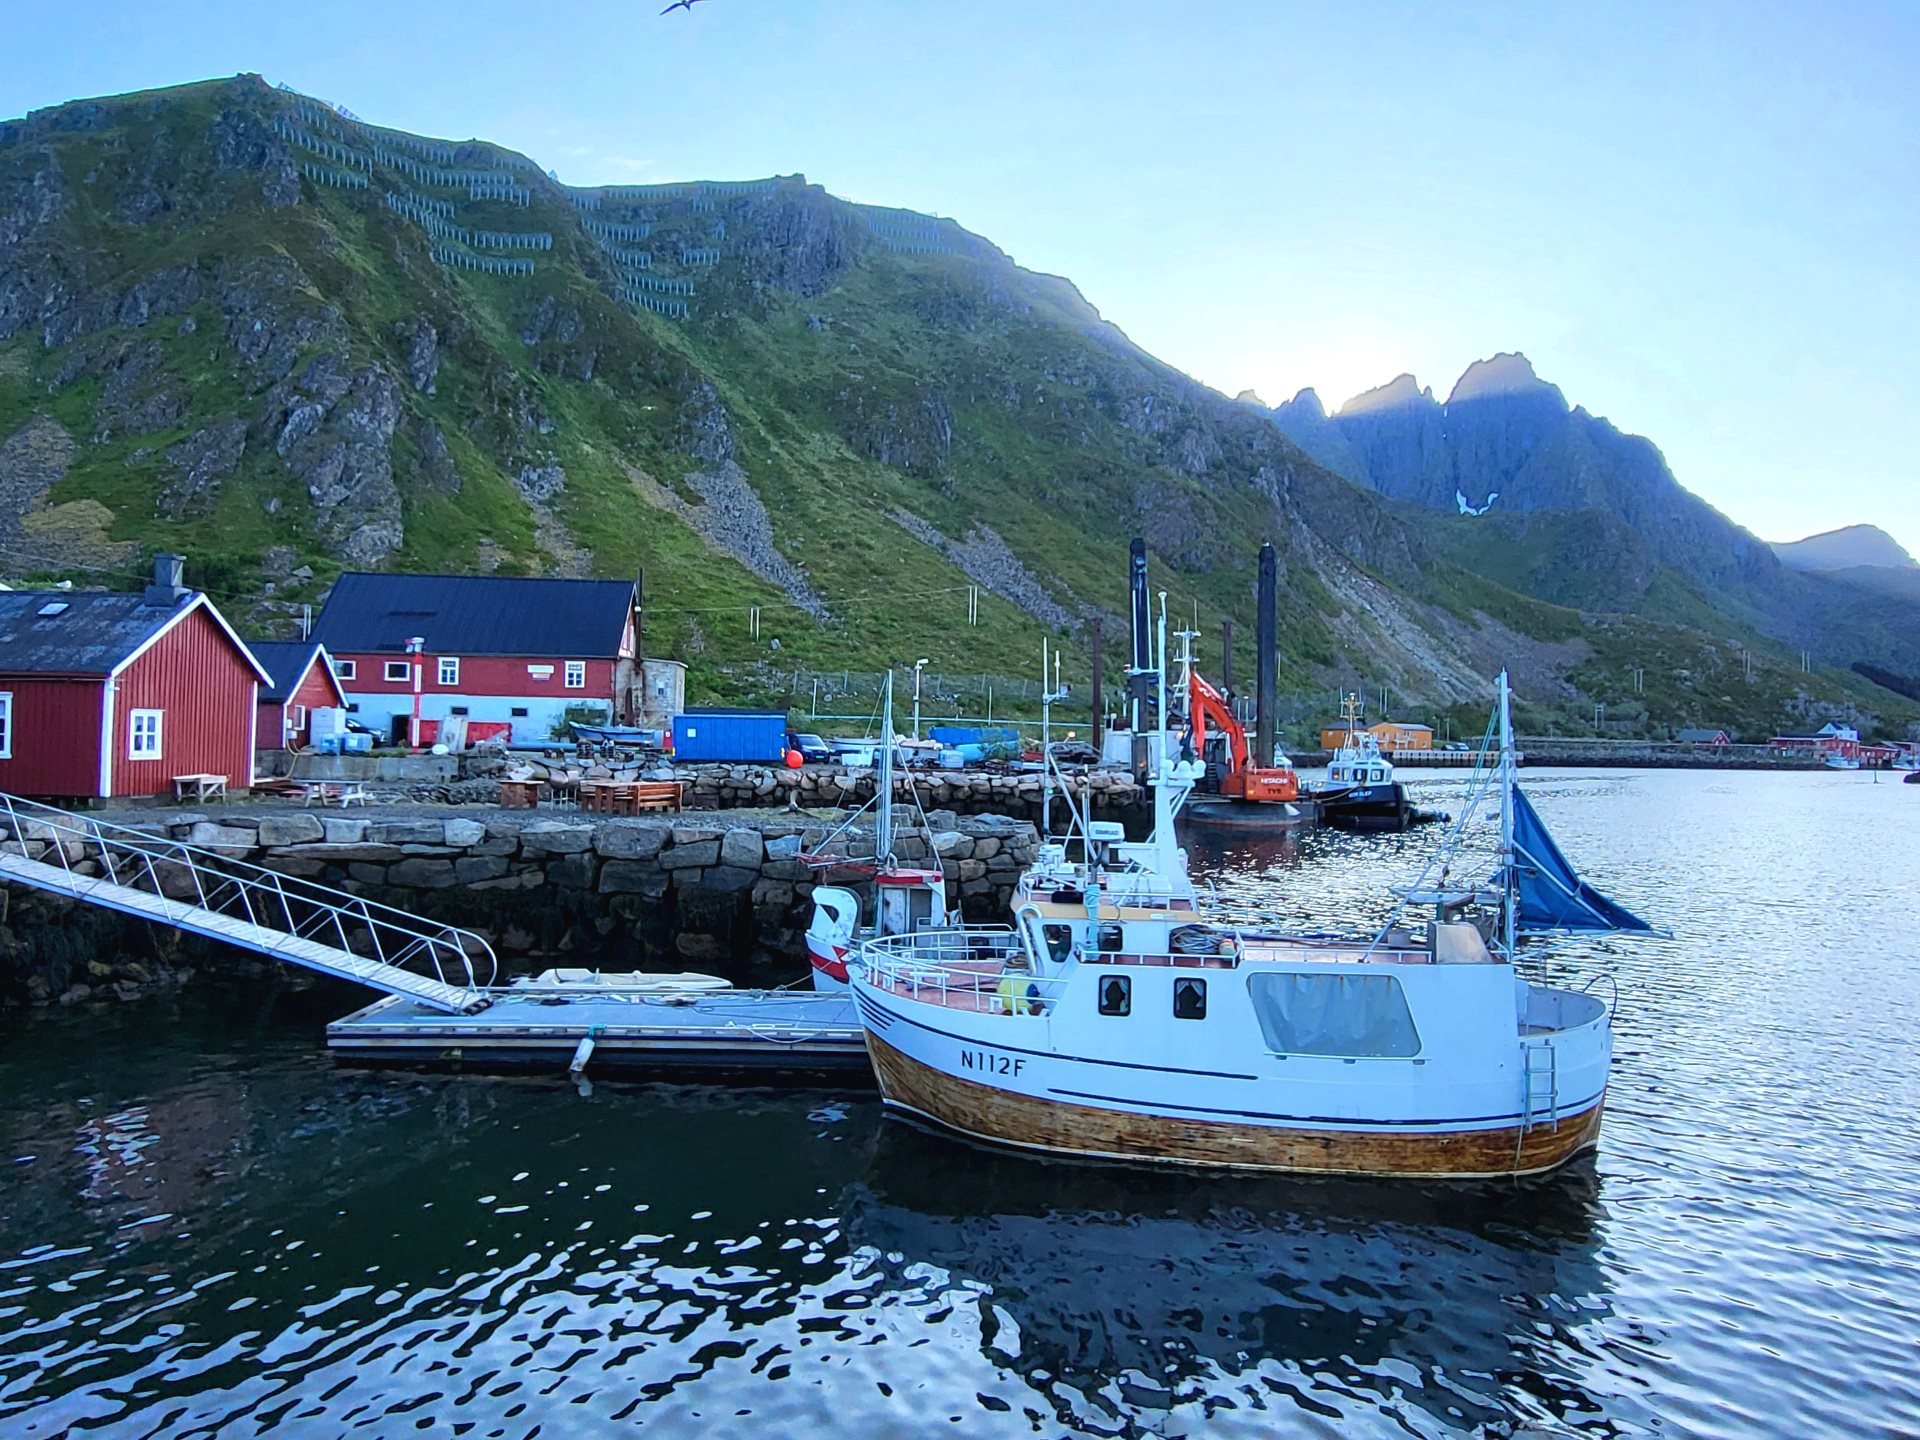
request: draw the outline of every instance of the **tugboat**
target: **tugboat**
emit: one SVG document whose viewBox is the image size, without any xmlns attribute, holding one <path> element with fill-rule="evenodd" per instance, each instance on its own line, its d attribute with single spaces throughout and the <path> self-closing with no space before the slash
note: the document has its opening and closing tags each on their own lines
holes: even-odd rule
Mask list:
<svg viewBox="0 0 1920 1440">
<path fill-rule="evenodd" d="M 1359 699 L 1350 693 L 1342 704 L 1348 724 L 1346 742 L 1336 750 L 1323 781 L 1308 787 L 1307 794 L 1317 805 L 1322 823 L 1342 829 L 1372 831 L 1399 831 L 1427 817 L 1410 804 L 1405 786 L 1396 779 L 1393 766 L 1380 749 L 1376 736 L 1358 728 Z"/>
<path fill-rule="evenodd" d="M 1196 1166 L 1395 1177 L 1500 1178 L 1549 1172 L 1597 1145 L 1612 1053 L 1611 1006 L 1593 992 L 1531 982 L 1516 969 L 1519 934 L 1533 930 L 1647 930 L 1647 925 L 1578 879 L 1517 789 L 1504 673 L 1499 683 L 1500 764 L 1482 771 L 1434 881 L 1403 891 L 1401 905 L 1431 907 L 1420 933 L 1396 915 L 1380 930 L 1358 934 L 1256 933 L 1174 909 L 1113 904 L 1093 885 L 1076 900 L 1035 897 L 1017 907 L 1014 926 L 973 926 L 864 940 L 856 946 L 851 988 L 885 1103 L 973 1138 L 1056 1154 Z M 1501 797 L 1499 861 L 1488 885 L 1450 884 L 1447 869 L 1477 805 L 1493 792 Z M 1170 755 L 1162 732 L 1149 755 L 1157 835 L 1171 834 L 1174 802 L 1199 767 Z M 1159 656 L 1164 689 L 1164 612 Z"/>
<path fill-rule="evenodd" d="M 829 853 L 834 836 L 827 837 L 819 852 L 801 857 L 815 869 L 869 873 L 875 890 L 872 917 L 863 919 L 861 896 L 841 886 L 819 885 L 813 892 L 813 912 L 805 938 L 814 990 L 844 993 L 848 985 L 847 955 L 854 943 L 877 936 L 907 935 L 930 928 L 943 928 L 958 922 L 957 912 L 950 912 L 943 870 L 936 861 L 929 869 L 901 865 L 893 854 L 894 736 L 892 702 L 892 676 L 890 671 L 883 684 L 881 735 L 875 754 L 875 792 L 872 802 L 843 823 L 835 835 L 847 833 L 868 807 L 875 812 L 875 837 L 871 861 Z"/>
</svg>

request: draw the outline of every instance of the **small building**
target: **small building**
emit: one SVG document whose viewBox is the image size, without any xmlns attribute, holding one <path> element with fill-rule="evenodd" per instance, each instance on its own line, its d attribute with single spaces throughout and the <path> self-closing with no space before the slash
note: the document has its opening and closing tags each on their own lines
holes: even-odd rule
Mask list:
<svg viewBox="0 0 1920 1440">
<path fill-rule="evenodd" d="M 1693 745 L 1724 746 L 1732 743 L 1730 735 L 1723 729 L 1700 727 L 1682 727 L 1675 732 L 1675 742 Z"/>
<path fill-rule="evenodd" d="M 256 743 L 266 749 L 305 749 L 311 742 L 311 715 L 314 710 L 326 707 L 344 708 L 349 704 L 324 646 L 313 640 L 293 641 L 251 641 L 248 647 L 273 680 L 259 691 Z"/>
<path fill-rule="evenodd" d="M 1833 756 L 1845 759 L 1858 759 L 1860 755 L 1860 741 L 1855 727 L 1830 722 L 1818 731 L 1805 734 L 1788 734 L 1775 736 L 1769 742 L 1769 749 L 1778 753 L 1814 756 L 1821 759 Z"/>
<path fill-rule="evenodd" d="M 685 709 L 685 664 L 679 661 L 644 656 L 638 661 L 639 677 L 633 704 L 633 723 L 644 728 L 670 729 L 673 718 Z"/>
<path fill-rule="evenodd" d="M 1433 731 L 1429 726 L 1399 722 L 1383 721 L 1358 728 L 1372 735 L 1382 750 L 1389 753 L 1410 750 L 1431 750 L 1433 742 Z M 1344 725 L 1324 726 L 1320 733 L 1321 749 L 1335 750 L 1348 741 L 1348 727 Z"/>
<path fill-rule="evenodd" d="M 182 557 L 157 556 L 154 582 L 142 594 L 26 589 L 0 592 L 0 791 L 65 800 L 172 794 L 174 776 L 215 774 L 240 787 L 252 782 L 258 692 L 271 678 L 206 596 L 181 585 Z"/>
<path fill-rule="evenodd" d="M 637 582 L 494 576 L 407 575 L 354 572 L 340 576 L 313 627 L 313 638 L 326 647 L 351 710 L 366 728 L 399 744 L 414 744 L 413 719 L 508 723 L 514 742 L 542 742 L 561 730 L 569 713 L 631 724 L 640 628 L 640 589 Z"/>
</svg>

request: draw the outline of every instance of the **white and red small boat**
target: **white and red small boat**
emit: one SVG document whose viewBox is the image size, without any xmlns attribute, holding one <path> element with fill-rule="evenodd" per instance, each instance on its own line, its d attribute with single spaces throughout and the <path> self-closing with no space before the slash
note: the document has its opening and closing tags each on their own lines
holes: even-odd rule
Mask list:
<svg viewBox="0 0 1920 1440">
<path fill-rule="evenodd" d="M 959 916 L 949 909 L 944 873 L 936 860 L 927 868 L 903 865 L 893 855 L 893 754 L 892 677 L 889 673 L 883 688 L 882 735 L 875 754 L 874 839 L 871 859 L 829 854 L 834 837 L 830 835 L 820 851 L 802 857 L 820 871 L 870 875 L 874 894 L 871 912 L 865 914 L 861 895 L 846 886 L 820 885 L 813 891 L 813 912 L 805 938 L 813 986 L 820 991 L 843 992 L 848 988 L 847 956 L 858 943 L 880 937 L 903 936 L 959 924 Z M 864 808 L 836 832 L 849 834 Z"/>
</svg>

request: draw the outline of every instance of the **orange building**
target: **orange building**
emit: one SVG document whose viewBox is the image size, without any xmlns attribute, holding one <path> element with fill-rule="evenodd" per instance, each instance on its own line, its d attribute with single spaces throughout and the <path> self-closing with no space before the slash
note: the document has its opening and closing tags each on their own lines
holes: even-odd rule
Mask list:
<svg viewBox="0 0 1920 1440">
<path fill-rule="evenodd" d="M 1360 728 L 1373 736 L 1381 749 L 1390 755 L 1394 752 L 1408 750 L 1430 750 L 1433 744 L 1433 733 L 1430 726 L 1398 722 L 1383 721 Z M 1334 750 L 1346 742 L 1348 731 L 1345 725 L 1323 726 L 1320 737 L 1321 749 Z"/>
</svg>

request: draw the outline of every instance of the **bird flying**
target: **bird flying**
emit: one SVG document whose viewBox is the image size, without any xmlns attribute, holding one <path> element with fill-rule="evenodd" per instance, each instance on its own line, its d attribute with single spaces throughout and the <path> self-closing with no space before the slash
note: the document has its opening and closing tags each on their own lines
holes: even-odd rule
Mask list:
<svg viewBox="0 0 1920 1440">
<path fill-rule="evenodd" d="M 690 11 L 693 5 L 702 1 L 700 0 L 672 0 L 674 1 L 659 13 L 663 16 L 677 9 Z"/>
</svg>

